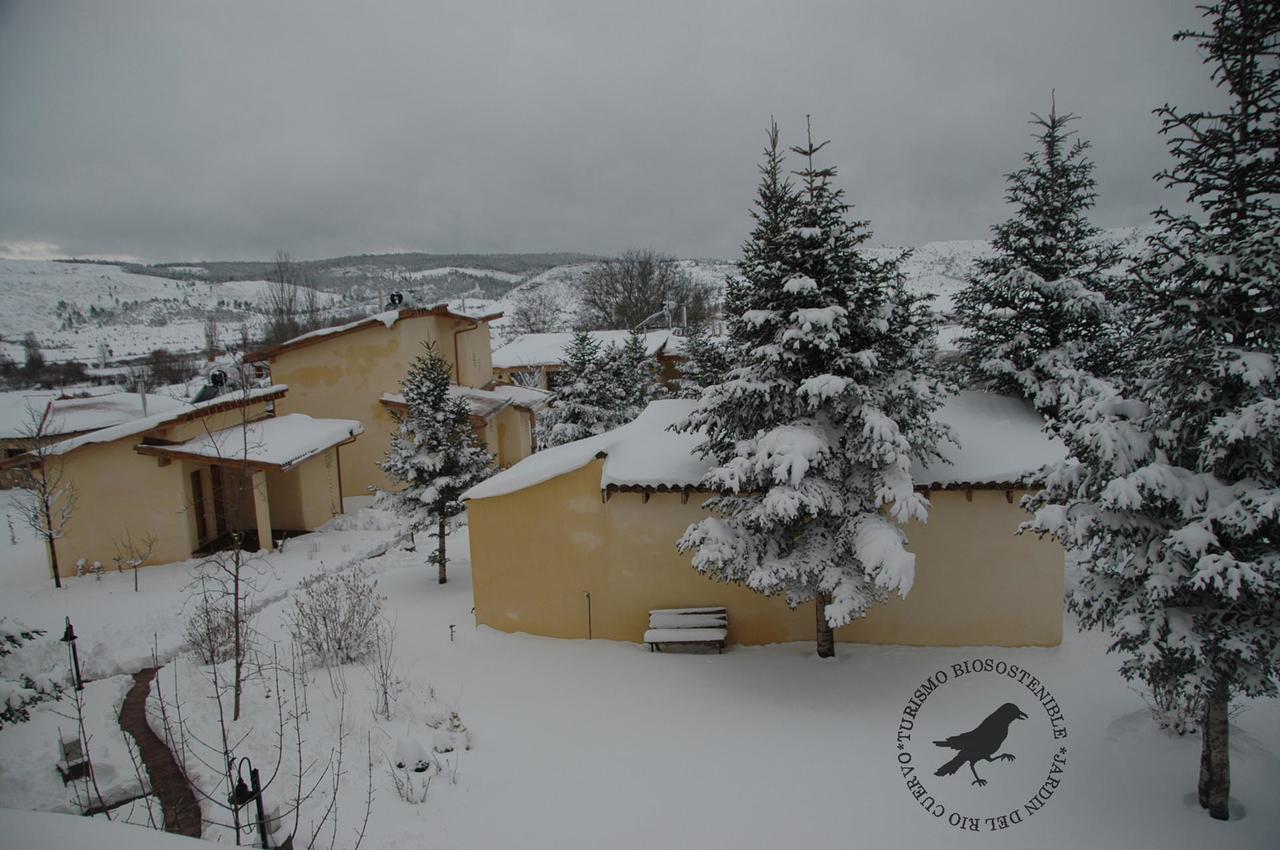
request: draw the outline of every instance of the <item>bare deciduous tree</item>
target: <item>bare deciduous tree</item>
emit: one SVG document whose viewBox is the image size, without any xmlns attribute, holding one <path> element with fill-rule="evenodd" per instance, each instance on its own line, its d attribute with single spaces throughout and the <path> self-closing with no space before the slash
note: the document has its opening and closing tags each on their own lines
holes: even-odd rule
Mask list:
<svg viewBox="0 0 1280 850">
<path fill-rule="evenodd" d="M 510 316 L 510 329 L 517 334 L 557 332 L 565 329 L 565 304 L 559 295 L 546 286 L 524 291 L 516 296 Z"/>
<path fill-rule="evenodd" d="M 647 250 L 629 250 L 617 257 L 602 261 L 593 268 L 582 283 L 578 323 L 585 329 L 634 329 L 647 319 L 662 312 L 668 305 L 673 309 L 670 321 L 661 322 L 667 324 L 681 321 L 683 312 L 692 323 L 709 317 L 711 297 L 708 286 L 694 280 L 675 258 Z"/>
<path fill-rule="evenodd" d="M 73 482 L 67 477 L 62 456 L 55 448 L 56 439 L 50 436 L 52 429 L 48 410 L 29 409 L 26 423 L 21 433 L 31 444 L 22 467 L 19 507 L 26 522 L 46 544 L 50 567 L 55 586 L 61 588 L 56 542 L 64 533 L 71 520 L 75 507 L 77 495 Z"/>
<path fill-rule="evenodd" d="M 204 352 L 206 361 L 211 362 L 219 355 L 219 325 L 216 317 L 212 316 L 208 316 L 205 321 L 204 328 Z"/>
<path fill-rule="evenodd" d="M 267 319 L 262 341 L 267 345 L 277 344 L 302 334 L 311 318 L 304 314 L 306 294 L 302 290 L 306 287 L 305 270 L 294 262 L 286 250 L 278 250 L 268 275 L 269 281 L 263 292 L 263 304 Z"/>
</svg>

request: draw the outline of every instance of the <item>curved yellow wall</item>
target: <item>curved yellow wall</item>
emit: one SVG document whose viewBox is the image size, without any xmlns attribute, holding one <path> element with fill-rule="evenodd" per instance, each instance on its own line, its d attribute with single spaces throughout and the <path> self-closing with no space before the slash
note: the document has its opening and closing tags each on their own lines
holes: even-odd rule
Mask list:
<svg viewBox="0 0 1280 850">
<path fill-rule="evenodd" d="M 468 511 L 477 622 L 504 631 L 570 638 L 587 637 L 587 592 L 591 593 L 593 636 L 600 638 L 640 642 L 652 608 L 722 605 L 729 607 L 730 642 L 748 644 L 813 640 L 813 606 L 791 610 L 781 598 L 765 598 L 741 586 L 712 581 L 691 569 L 689 556 L 676 553 L 674 543 L 688 525 L 706 515 L 696 493 L 683 505 L 679 493 L 654 493 L 646 503 L 639 493 L 615 493 L 604 503 L 599 487 L 602 459 L 581 469 L 506 496 L 469 501 Z M 1061 642 L 1064 556 L 1057 543 L 1013 534 L 1023 517 L 1016 492 L 1010 505 L 1004 491 L 974 491 L 971 503 L 962 491 L 933 492 L 930 523 L 913 523 L 906 529 L 918 561 L 915 584 L 906 601 L 895 598 L 836 633 L 839 640 L 914 645 L 1055 645 Z"/>
</svg>

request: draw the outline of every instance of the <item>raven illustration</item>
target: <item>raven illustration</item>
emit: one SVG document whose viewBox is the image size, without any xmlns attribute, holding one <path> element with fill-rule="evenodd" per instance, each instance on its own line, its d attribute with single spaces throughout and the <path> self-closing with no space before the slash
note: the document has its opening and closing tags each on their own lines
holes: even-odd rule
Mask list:
<svg viewBox="0 0 1280 850">
<path fill-rule="evenodd" d="M 1012 703 L 1005 703 L 994 711 L 977 727 L 971 731 L 934 742 L 938 746 L 959 750 L 958 754 L 935 772 L 935 776 L 946 776 L 954 773 L 967 761 L 975 778 L 973 784 L 983 787 L 988 783 L 976 774 L 975 762 L 982 760 L 990 762 L 998 760 L 1013 761 L 1014 755 L 1007 753 L 994 755 L 1005 740 L 1011 723 L 1016 719 L 1026 719 L 1027 715 Z"/>
</svg>

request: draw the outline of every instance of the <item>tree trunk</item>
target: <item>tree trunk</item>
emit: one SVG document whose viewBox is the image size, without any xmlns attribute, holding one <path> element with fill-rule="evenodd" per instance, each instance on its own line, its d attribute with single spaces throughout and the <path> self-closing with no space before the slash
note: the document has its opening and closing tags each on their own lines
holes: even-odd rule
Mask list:
<svg viewBox="0 0 1280 850">
<path fill-rule="evenodd" d="M 438 550 L 437 554 L 438 564 L 438 583 L 443 584 L 447 583 L 446 564 L 446 524 L 444 520 L 441 520 L 438 525 L 437 536 L 438 534 Z"/>
<path fill-rule="evenodd" d="M 1208 809 L 1212 819 L 1229 820 L 1228 806 L 1230 787 L 1229 752 L 1229 699 L 1226 687 L 1218 685 L 1207 700 L 1202 731 L 1202 753 L 1198 795 L 1201 806 Z"/>
<path fill-rule="evenodd" d="M 817 655 L 822 658 L 833 657 L 835 653 L 834 640 L 834 633 L 826 618 L 825 608 L 829 601 L 829 596 L 820 593 L 815 598 L 815 615 Z"/>
<path fill-rule="evenodd" d="M 59 589 L 63 586 L 60 579 L 57 555 L 56 553 L 55 540 L 51 537 L 46 538 L 51 569 L 55 587 Z"/>
</svg>

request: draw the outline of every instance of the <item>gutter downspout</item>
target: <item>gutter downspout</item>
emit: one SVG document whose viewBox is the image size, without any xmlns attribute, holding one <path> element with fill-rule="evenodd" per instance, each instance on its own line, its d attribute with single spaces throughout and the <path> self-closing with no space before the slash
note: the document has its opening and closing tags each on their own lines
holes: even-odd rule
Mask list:
<svg viewBox="0 0 1280 850">
<path fill-rule="evenodd" d="M 470 323 L 470 327 L 464 327 L 453 330 L 453 347 L 455 370 L 455 384 L 461 386 L 461 365 L 459 355 L 459 345 L 458 338 L 460 334 L 478 329 L 479 325 L 477 320 L 472 319 L 465 319 Z"/>
</svg>

